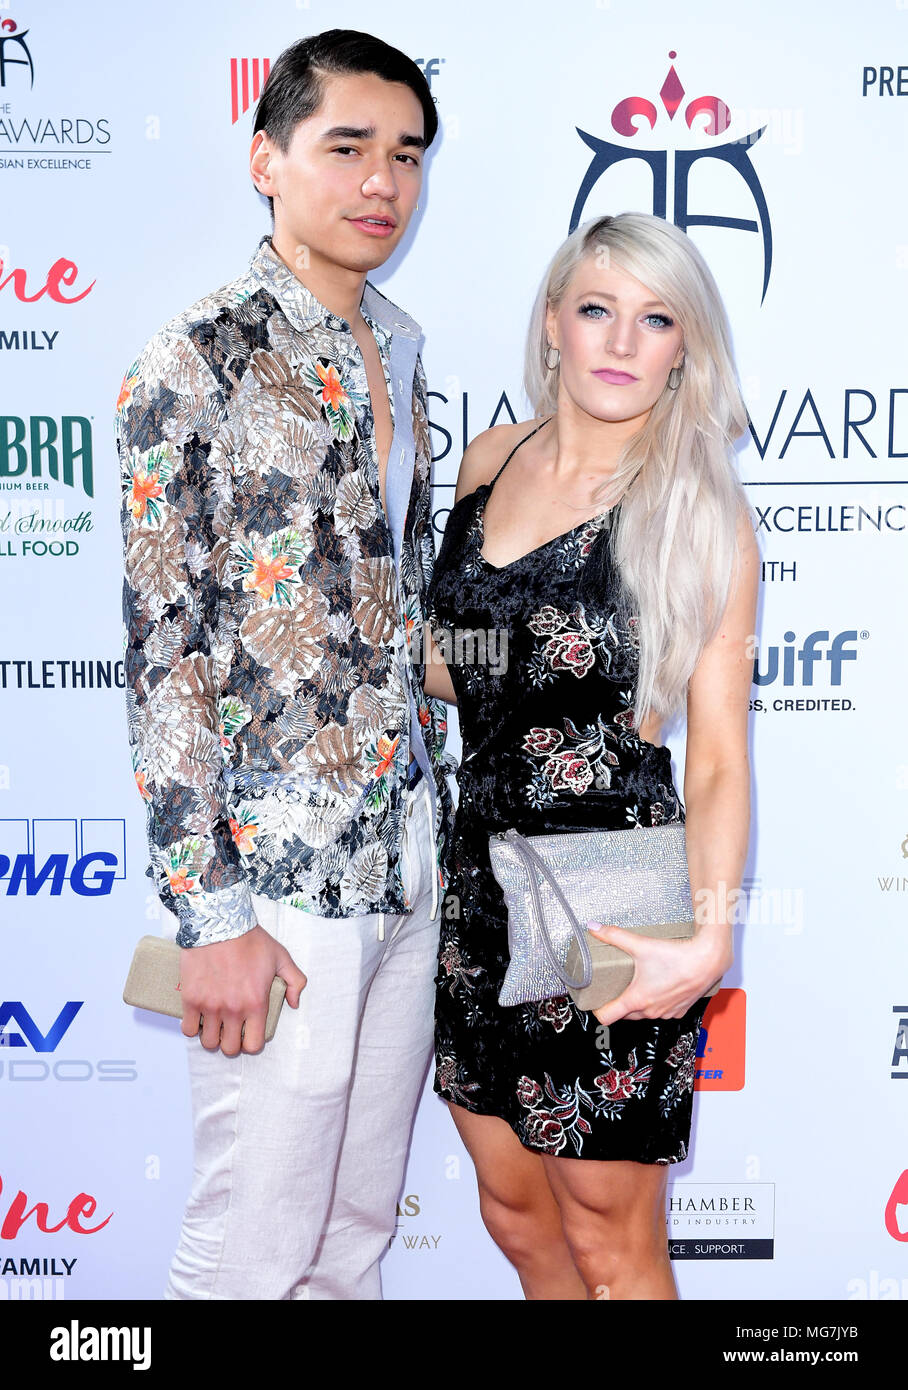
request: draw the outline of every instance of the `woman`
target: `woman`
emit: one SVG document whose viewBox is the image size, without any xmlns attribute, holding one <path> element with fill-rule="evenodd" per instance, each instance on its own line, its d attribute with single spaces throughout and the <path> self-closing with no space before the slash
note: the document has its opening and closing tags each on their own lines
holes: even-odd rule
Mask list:
<svg viewBox="0 0 908 1390">
<path fill-rule="evenodd" d="M 747 428 L 724 311 L 713 277 L 692 242 L 669 222 L 645 214 L 625 213 L 584 224 L 557 251 L 539 293 L 529 329 L 525 382 L 535 419 L 491 428 L 469 444 L 428 596 L 433 631 L 425 690 L 458 704 L 463 745 L 450 887 L 443 912 L 437 992 L 435 1089 L 445 1098 L 477 1171 L 483 1221 L 518 1272 L 527 1299 L 677 1298 L 664 1225 L 667 1167 L 688 1155 L 697 1039 L 709 988 L 733 963 L 731 913 L 745 863 L 749 826 L 748 705 L 752 668 L 758 554 L 749 505 L 731 461 L 731 445 Z M 635 978 L 619 998 L 590 1015 L 565 996 L 507 1008 L 496 1002 L 508 962 L 507 911 L 488 859 L 488 835 L 513 825 L 525 835 L 652 825 L 683 821 L 697 927 L 691 940 L 656 940 L 605 924 L 594 933 L 633 955 Z M 683 806 L 659 730 L 686 702 L 687 740 Z M 483 659 L 494 646 L 507 662 Z"/>
</svg>

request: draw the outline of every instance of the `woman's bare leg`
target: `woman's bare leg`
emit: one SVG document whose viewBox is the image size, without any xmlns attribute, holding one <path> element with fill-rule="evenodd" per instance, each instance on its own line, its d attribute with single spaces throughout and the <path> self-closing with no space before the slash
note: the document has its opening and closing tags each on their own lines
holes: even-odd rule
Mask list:
<svg viewBox="0 0 908 1390">
<path fill-rule="evenodd" d="M 618 1299 L 677 1300 L 678 1293 L 669 1256 L 665 1211 L 667 1165 L 620 1161 L 598 1161 L 546 1155 L 541 1159 L 562 1216 L 563 1228 L 574 1263 L 583 1278 L 590 1299 Z"/>
<path fill-rule="evenodd" d="M 490 1235 L 516 1269 L 527 1300 L 586 1300 L 586 1287 L 573 1260 L 562 1226 L 561 1213 L 540 1156 L 522 1146 L 510 1126 L 499 1117 L 475 1115 L 464 1107 L 448 1104 L 461 1138 L 474 1164 L 478 1180 L 481 1216 Z"/>
</svg>

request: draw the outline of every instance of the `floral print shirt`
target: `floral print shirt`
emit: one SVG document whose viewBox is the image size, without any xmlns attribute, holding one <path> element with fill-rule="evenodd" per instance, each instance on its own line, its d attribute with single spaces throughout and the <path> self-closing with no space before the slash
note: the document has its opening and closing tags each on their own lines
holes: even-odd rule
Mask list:
<svg viewBox="0 0 908 1390">
<path fill-rule="evenodd" d="M 444 887 L 452 811 L 444 702 L 424 695 L 421 643 L 425 598 L 434 562 L 426 382 L 417 346 L 421 331 L 417 323 L 366 281 L 360 309 L 377 342 L 395 425 L 386 477 L 387 513 L 381 501 L 373 417 L 364 360 L 348 323 L 321 304 L 262 236 L 245 272 L 176 316 L 154 334 L 124 375 L 114 425 L 122 476 L 123 608 L 129 742 L 136 783 L 146 806 L 150 867 L 161 901 L 179 918 L 178 945 L 194 946 L 238 936 L 256 926 L 253 893 L 331 918 L 410 910 L 400 868 L 408 763 L 415 757 L 429 780 L 440 886 Z"/>
</svg>

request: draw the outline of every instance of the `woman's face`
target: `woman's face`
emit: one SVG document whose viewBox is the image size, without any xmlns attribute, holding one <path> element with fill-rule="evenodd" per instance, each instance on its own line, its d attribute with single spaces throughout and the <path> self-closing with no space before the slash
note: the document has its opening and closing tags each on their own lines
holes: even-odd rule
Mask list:
<svg viewBox="0 0 908 1390">
<path fill-rule="evenodd" d="M 684 357 L 683 332 L 666 307 L 641 281 L 610 264 L 607 249 L 585 256 L 574 273 L 557 312 L 550 307 L 545 320 L 549 342 L 560 350 L 560 399 L 563 392 L 574 405 L 598 420 L 616 422 L 637 421 L 641 427 L 665 387 L 671 367 L 681 365 Z"/>
</svg>

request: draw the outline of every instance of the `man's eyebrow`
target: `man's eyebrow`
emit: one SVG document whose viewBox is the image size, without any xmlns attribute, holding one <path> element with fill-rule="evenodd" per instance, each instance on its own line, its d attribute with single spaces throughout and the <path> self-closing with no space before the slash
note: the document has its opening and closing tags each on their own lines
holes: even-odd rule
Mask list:
<svg viewBox="0 0 908 1390">
<path fill-rule="evenodd" d="M 335 126 L 324 132 L 320 138 L 325 141 L 341 138 L 366 140 L 375 138 L 376 131 L 374 126 L 360 128 L 344 126 Z M 425 149 L 426 143 L 423 137 L 407 132 L 402 132 L 398 138 L 397 144 Z"/>
</svg>

